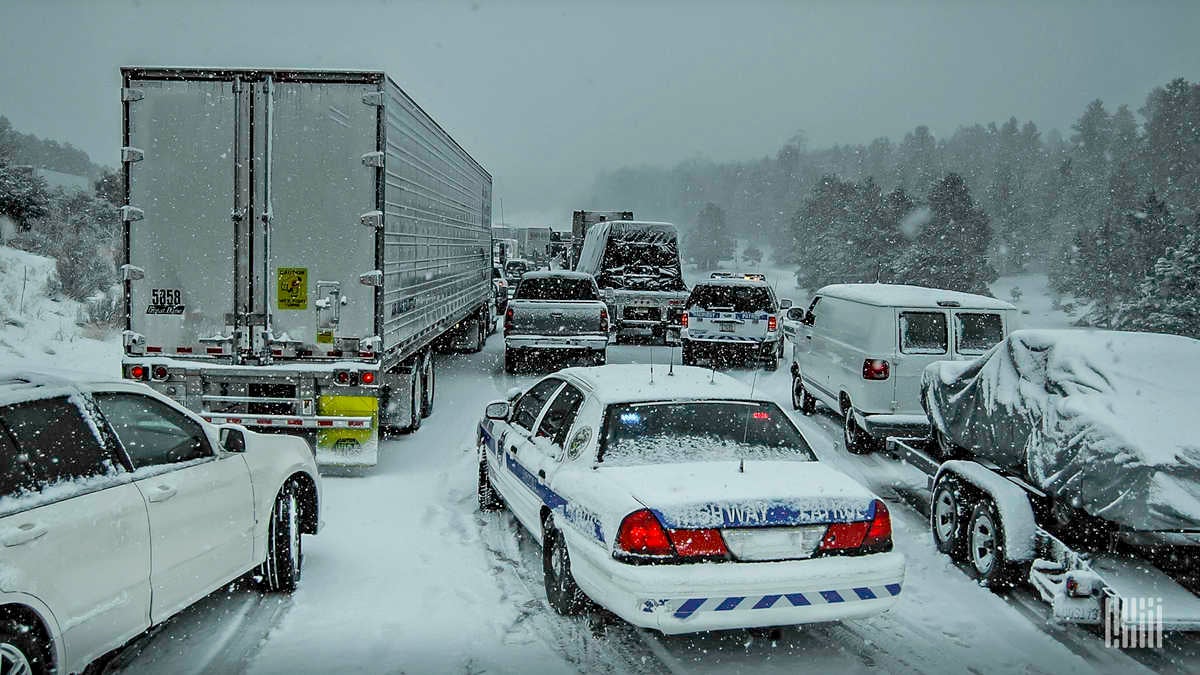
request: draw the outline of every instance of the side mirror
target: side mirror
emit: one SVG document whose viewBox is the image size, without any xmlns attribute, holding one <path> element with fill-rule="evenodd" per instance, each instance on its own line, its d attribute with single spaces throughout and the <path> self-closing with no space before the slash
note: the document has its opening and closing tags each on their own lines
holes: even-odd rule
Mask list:
<svg viewBox="0 0 1200 675">
<path fill-rule="evenodd" d="M 246 442 L 244 433 L 241 429 L 233 427 L 221 427 L 219 433 L 220 446 L 227 452 L 236 453 L 242 453 L 246 451 Z"/>
<path fill-rule="evenodd" d="M 495 420 L 506 420 L 510 410 L 510 404 L 506 401 L 496 401 L 488 404 L 485 408 L 485 418 Z"/>
<path fill-rule="evenodd" d="M 520 387 L 514 387 L 507 390 L 506 395 L 506 399 L 508 402 L 512 402 L 518 399 L 524 392 Z"/>
<path fill-rule="evenodd" d="M 812 326 L 814 323 L 815 315 L 811 312 L 806 311 L 803 316 L 802 323 L 808 326 Z"/>
<path fill-rule="evenodd" d="M 780 307 L 785 310 L 791 308 L 794 304 L 792 300 L 784 298 L 780 300 Z"/>
</svg>

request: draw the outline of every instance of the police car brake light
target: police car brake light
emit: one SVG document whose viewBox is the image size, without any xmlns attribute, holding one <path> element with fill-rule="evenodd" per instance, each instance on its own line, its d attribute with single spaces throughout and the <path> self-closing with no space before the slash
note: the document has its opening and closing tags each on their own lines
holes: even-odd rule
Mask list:
<svg viewBox="0 0 1200 675">
<path fill-rule="evenodd" d="M 674 555 L 675 551 L 666 531 L 653 513 L 646 508 L 629 514 L 623 520 L 619 528 L 616 544 L 618 549 L 625 554 L 641 557 L 666 558 Z"/>
</svg>

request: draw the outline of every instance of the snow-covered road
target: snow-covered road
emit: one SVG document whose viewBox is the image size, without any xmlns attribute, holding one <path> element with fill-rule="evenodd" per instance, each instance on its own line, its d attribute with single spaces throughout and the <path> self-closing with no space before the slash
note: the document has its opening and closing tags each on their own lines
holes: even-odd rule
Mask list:
<svg viewBox="0 0 1200 675">
<path fill-rule="evenodd" d="M 1200 642 L 1188 636 L 1168 636 L 1165 652 L 1128 655 L 1105 648 L 1101 639 L 1081 629 L 1048 624 L 1044 606 L 1021 590 L 1004 599 L 978 586 L 933 549 L 924 517 L 900 496 L 923 485 L 922 475 L 888 458 L 849 456 L 841 447 L 840 428 L 830 416 L 795 417 L 820 457 L 875 488 L 892 506 L 896 543 L 910 560 L 904 597 L 892 612 L 872 619 L 783 630 L 773 643 L 764 632 L 665 637 L 594 618 L 560 618 L 544 603 L 538 550 L 506 513 L 479 514 L 475 497 L 474 425 L 485 402 L 502 397 L 508 387 L 530 384 L 538 375 L 507 376 L 501 370 L 502 339 L 494 335 L 483 354 L 441 356 L 436 409 L 418 433 L 385 442 L 378 467 L 362 476 L 326 478 L 323 533 L 306 539 L 304 579 L 293 598 L 263 597 L 249 586 L 218 592 L 123 652 L 111 668 L 134 672 L 491 672 L 878 672 L 1195 672 L 1200 666 Z M 758 373 L 756 386 L 788 409 L 788 373 Z M 648 363 L 652 347 L 611 347 L 610 363 Z M 665 347 L 652 352 L 660 367 L 669 357 Z M 748 381 L 755 378 L 753 370 L 733 373 Z"/>
</svg>

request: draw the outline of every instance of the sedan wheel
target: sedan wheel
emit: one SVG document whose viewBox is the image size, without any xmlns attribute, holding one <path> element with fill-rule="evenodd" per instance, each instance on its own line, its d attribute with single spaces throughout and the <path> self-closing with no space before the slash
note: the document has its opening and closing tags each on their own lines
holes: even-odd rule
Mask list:
<svg viewBox="0 0 1200 675">
<path fill-rule="evenodd" d="M 295 590 L 301 575 L 303 556 L 299 523 L 300 509 L 294 485 L 290 484 L 283 488 L 276 500 L 269 525 L 267 559 L 264 565 L 263 574 L 268 590 L 289 593 Z"/>
<path fill-rule="evenodd" d="M 0 675 L 29 675 L 49 672 L 45 655 L 49 650 L 39 648 L 36 640 L 37 633 L 29 627 L 16 621 L 9 620 L 0 622 Z"/>
<path fill-rule="evenodd" d="M 543 543 L 544 584 L 548 602 L 555 611 L 562 615 L 570 615 L 579 614 L 586 606 L 586 597 L 578 587 L 571 572 L 569 554 L 562 534 L 547 522 Z"/>
<path fill-rule="evenodd" d="M 481 449 L 479 468 L 478 493 L 478 498 L 480 510 L 484 512 L 491 512 L 501 510 L 504 505 L 495 488 L 490 479 L 486 457 L 484 455 L 485 449 Z"/>
</svg>

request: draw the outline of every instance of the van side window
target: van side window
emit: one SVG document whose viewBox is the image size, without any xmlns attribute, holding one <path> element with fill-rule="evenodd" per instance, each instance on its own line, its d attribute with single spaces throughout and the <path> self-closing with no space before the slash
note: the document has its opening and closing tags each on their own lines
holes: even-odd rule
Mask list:
<svg viewBox="0 0 1200 675">
<path fill-rule="evenodd" d="M 972 313 L 955 313 L 955 322 L 956 351 L 965 354 L 981 354 L 1002 340 L 1004 336 L 1001 316 L 997 313 Z"/>
<path fill-rule="evenodd" d="M 902 353 L 919 354 L 946 354 L 948 346 L 947 323 L 946 314 L 939 312 L 901 312 L 899 319 L 900 347 Z"/>
<path fill-rule="evenodd" d="M 822 297 L 818 296 L 812 300 L 805 316 L 804 323 L 806 325 L 811 326 L 815 325 L 816 318 L 815 313 L 815 309 Z"/>
</svg>

